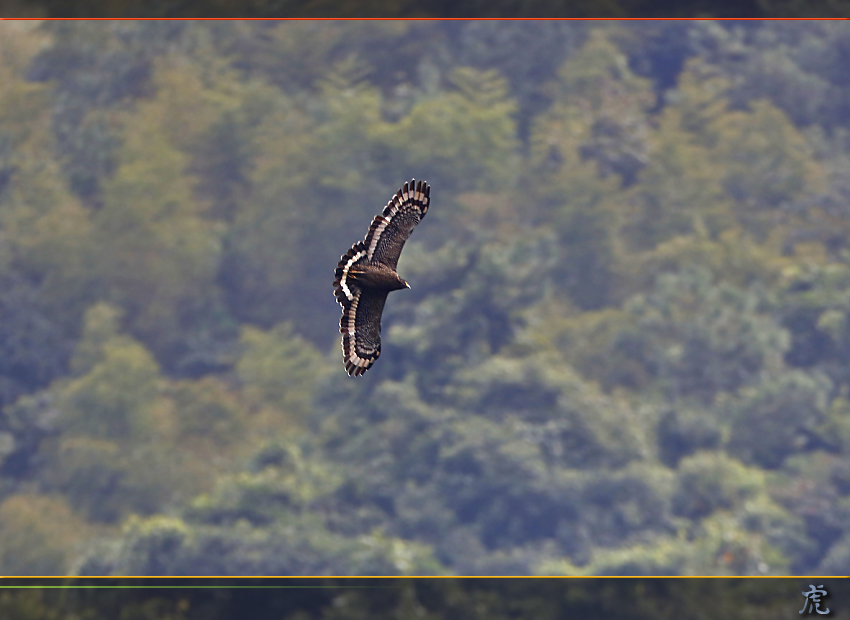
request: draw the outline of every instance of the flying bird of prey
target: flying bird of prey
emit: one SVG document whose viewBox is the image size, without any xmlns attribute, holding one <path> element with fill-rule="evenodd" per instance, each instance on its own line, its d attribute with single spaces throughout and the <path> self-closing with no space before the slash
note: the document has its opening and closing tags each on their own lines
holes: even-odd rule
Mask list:
<svg viewBox="0 0 850 620">
<path fill-rule="evenodd" d="M 381 352 L 380 322 L 387 295 L 392 291 L 411 287 L 395 272 L 403 246 L 415 227 L 427 213 L 430 201 L 430 186 L 422 181 L 411 180 L 396 193 L 380 214 L 375 217 L 363 241 L 356 242 L 341 258 L 335 271 L 334 294 L 342 309 L 340 328 L 345 369 L 349 375 L 358 376 L 364 374 L 376 361 Z"/>
</svg>

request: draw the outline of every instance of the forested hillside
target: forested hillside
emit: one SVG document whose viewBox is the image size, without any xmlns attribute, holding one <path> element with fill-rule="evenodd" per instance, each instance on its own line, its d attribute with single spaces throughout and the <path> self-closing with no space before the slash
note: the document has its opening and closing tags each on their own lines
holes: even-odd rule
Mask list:
<svg viewBox="0 0 850 620">
<path fill-rule="evenodd" d="M 433 574 L 702 575 L 847 574 L 850 570 L 850 48 L 850 24 L 843 22 L 0 22 L 0 575 L 366 575 Z M 383 356 L 370 372 L 355 380 L 344 373 L 331 280 L 336 263 L 402 183 L 414 176 L 432 184 L 431 209 L 405 248 L 398 271 L 413 287 L 390 296 L 383 318 Z"/>
</svg>

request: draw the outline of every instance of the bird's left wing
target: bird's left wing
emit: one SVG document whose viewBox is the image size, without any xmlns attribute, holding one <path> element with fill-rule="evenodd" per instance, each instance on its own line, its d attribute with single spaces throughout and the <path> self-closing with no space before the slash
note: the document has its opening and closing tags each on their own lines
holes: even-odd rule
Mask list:
<svg viewBox="0 0 850 620">
<path fill-rule="evenodd" d="M 403 247 L 414 228 L 424 217 L 428 210 L 430 202 L 430 186 L 422 181 L 412 180 L 404 185 L 388 203 L 381 215 L 375 216 L 364 241 L 368 260 L 373 263 L 381 263 L 395 270 Z"/>
</svg>

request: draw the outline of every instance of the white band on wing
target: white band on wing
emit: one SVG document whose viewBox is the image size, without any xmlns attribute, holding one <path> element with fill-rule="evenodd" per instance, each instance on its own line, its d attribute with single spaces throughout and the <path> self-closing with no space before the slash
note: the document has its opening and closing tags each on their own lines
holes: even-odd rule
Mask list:
<svg viewBox="0 0 850 620">
<path fill-rule="evenodd" d="M 347 298 L 351 301 L 354 297 L 346 282 L 349 269 L 356 262 L 366 254 L 363 250 L 357 252 L 349 259 L 344 268 L 340 281 L 340 286 Z"/>
</svg>

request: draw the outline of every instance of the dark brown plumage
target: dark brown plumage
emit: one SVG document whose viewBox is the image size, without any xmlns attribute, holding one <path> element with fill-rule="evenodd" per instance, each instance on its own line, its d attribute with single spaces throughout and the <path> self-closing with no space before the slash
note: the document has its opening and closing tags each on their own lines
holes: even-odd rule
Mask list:
<svg viewBox="0 0 850 620">
<path fill-rule="evenodd" d="M 349 375 L 358 376 L 366 372 L 380 355 L 381 346 L 380 337 L 382 312 L 389 292 L 410 287 L 397 273 L 396 268 L 403 246 L 415 227 L 428 211 L 430 200 L 430 187 L 426 182 L 413 180 L 404 185 L 389 202 L 381 214 L 375 217 L 364 240 L 357 243 L 342 256 L 335 271 L 334 294 L 343 309 L 340 325 L 345 368 Z"/>
</svg>

